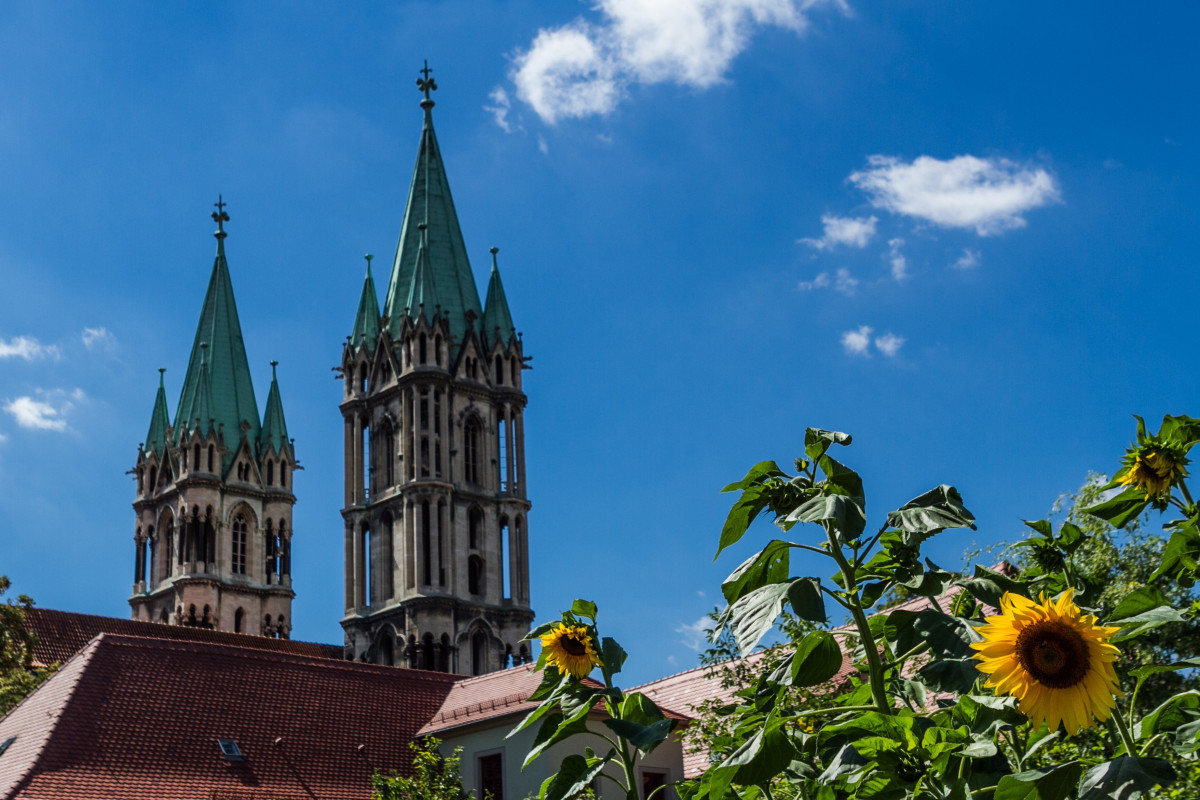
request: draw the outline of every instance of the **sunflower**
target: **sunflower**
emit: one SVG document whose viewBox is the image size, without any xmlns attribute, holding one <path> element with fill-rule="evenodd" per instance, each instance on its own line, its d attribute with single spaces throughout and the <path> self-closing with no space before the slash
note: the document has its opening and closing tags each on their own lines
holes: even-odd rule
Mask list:
<svg viewBox="0 0 1200 800">
<path fill-rule="evenodd" d="M 547 633 L 539 638 L 548 663 L 557 667 L 561 672 L 568 673 L 577 679 L 587 676 L 595 666 L 599 666 L 601 662 L 596 652 L 592 637 L 585 626 L 559 623 Z"/>
<path fill-rule="evenodd" d="M 1042 596 L 1040 603 L 1008 592 L 1001 599 L 1001 614 L 987 618 L 987 624 L 979 630 L 984 640 L 973 644 L 979 671 L 989 675 L 986 685 L 1000 694 L 1012 695 L 1018 699 L 1018 708 L 1035 724 L 1045 722 L 1051 730 L 1057 729 L 1061 721 L 1069 735 L 1091 726 L 1093 720 L 1106 721 L 1115 706 L 1115 697 L 1124 696 L 1118 687 L 1113 661 L 1120 651 L 1107 641 L 1119 628 L 1098 626 L 1093 615 L 1083 615 L 1073 601 L 1073 591 L 1069 589 L 1055 601 Z"/>
<path fill-rule="evenodd" d="M 1172 485 L 1179 479 L 1187 475 L 1185 467 L 1189 460 L 1172 449 L 1151 444 L 1132 449 L 1125 457 L 1128 470 L 1117 482 L 1123 485 L 1135 486 L 1145 493 L 1150 499 L 1160 499 L 1167 495 Z"/>
</svg>

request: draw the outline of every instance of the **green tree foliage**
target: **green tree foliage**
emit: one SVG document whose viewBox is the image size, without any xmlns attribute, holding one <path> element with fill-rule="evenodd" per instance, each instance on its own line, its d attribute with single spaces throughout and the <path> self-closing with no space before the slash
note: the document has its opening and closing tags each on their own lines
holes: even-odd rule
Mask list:
<svg viewBox="0 0 1200 800">
<path fill-rule="evenodd" d="M 438 750 L 439 740 L 433 737 L 424 737 L 408 744 L 414 755 L 413 763 L 414 773 L 410 778 L 396 773 L 374 775 L 372 797 L 376 800 L 466 800 L 467 795 L 463 788 L 460 772 L 460 748 L 456 748 L 450 756 L 443 759 Z"/>
<path fill-rule="evenodd" d="M 34 605 L 32 599 L 22 594 L 15 600 L 9 599 L 0 604 L 0 717 L 5 714 L 44 681 L 58 667 L 36 668 L 32 666 L 33 653 L 36 637 L 24 624 L 25 612 Z M 0 597 L 11 587 L 7 576 L 0 576 Z"/>
</svg>

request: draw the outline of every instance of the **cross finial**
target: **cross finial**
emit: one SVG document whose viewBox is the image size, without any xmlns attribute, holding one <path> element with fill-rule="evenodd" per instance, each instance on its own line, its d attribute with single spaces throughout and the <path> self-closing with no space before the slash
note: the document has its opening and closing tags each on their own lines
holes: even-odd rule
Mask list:
<svg viewBox="0 0 1200 800">
<path fill-rule="evenodd" d="M 230 220 L 229 215 L 224 211 L 226 205 L 223 201 L 223 198 L 220 194 L 218 201 L 214 206 L 218 210 L 211 215 L 214 221 L 218 224 L 218 230 L 214 235 L 219 239 L 225 238 L 227 234 L 223 231 L 223 223 Z"/>
<path fill-rule="evenodd" d="M 370 271 L 371 263 L 374 257 L 373 254 L 367 253 L 364 257 L 367 263 L 367 269 L 369 273 Z"/>
<path fill-rule="evenodd" d="M 428 63 L 426 59 L 423 69 L 418 71 L 424 76 L 416 81 L 418 87 L 424 94 L 424 99 L 421 104 L 422 108 L 432 108 L 434 104 L 429 94 L 438 88 L 434 79 L 430 77 L 432 70 L 428 67 Z"/>
</svg>

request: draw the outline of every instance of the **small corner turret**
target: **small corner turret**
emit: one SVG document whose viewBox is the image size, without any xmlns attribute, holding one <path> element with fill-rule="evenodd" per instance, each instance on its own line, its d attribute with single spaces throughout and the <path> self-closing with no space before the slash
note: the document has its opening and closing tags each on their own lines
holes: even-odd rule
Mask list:
<svg viewBox="0 0 1200 800">
<path fill-rule="evenodd" d="M 136 473 L 135 579 L 130 603 L 134 619 L 287 638 L 291 628 L 291 590 L 290 565 L 294 471 L 300 469 L 287 431 L 274 363 L 266 413 L 260 421 L 226 259 L 224 225 L 230 218 L 220 197 L 212 217 L 216 224 L 217 251 L 173 425 L 170 425 L 162 372 L 146 442 L 139 449 Z"/>
</svg>

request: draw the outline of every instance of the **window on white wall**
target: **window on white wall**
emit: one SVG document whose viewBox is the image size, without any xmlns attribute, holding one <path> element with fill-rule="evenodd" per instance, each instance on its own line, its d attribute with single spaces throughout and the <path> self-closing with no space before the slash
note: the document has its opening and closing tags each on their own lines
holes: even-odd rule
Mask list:
<svg viewBox="0 0 1200 800">
<path fill-rule="evenodd" d="M 641 768 L 640 772 L 641 794 L 641 800 L 668 800 L 670 789 L 667 785 L 669 776 L 665 770 Z"/>
<path fill-rule="evenodd" d="M 476 797 L 481 799 L 489 797 L 493 800 L 504 800 L 503 752 L 495 752 L 477 756 L 477 788 Z"/>
</svg>

